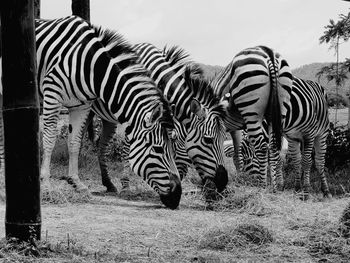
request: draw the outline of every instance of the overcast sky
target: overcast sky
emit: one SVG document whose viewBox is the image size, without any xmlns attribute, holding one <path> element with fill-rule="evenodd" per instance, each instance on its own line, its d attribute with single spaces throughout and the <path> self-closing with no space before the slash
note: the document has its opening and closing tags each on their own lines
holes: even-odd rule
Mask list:
<svg viewBox="0 0 350 263">
<path fill-rule="evenodd" d="M 244 48 L 259 45 L 267 45 L 282 54 L 293 68 L 314 62 L 330 62 L 335 61 L 334 52 L 329 50 L 326 44 L 319 45 L 319 39 L 330 19 L 338 20 L 339 14 L 344 14 L 350 11 L 350 2 L 338 0 L 90 0 L 91 18 L 92 23 L 113 29 L 123 34 L 125 38 L 132 43 L 149 42 L 161 48 L 166 44 L 170 45 L 178 45 L 186 50 L 195 61 L 207 64 L 225 66 L 231 61 L 234 55 Z M 71 14 L 71 0 L 41 0 L 41 18 L 57 18 Z M 350 58 L 350 42 L 341 45 L 340 52 L 341 59 Z"/>
</svg>

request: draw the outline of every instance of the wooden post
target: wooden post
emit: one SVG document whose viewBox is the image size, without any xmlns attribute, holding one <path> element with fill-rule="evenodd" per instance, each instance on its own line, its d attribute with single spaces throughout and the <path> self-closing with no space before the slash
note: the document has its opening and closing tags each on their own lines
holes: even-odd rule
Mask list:
<svg viewBox="0 0 350 263">
<path fill-rule="evenodd" d="M 1 24 L 2 46 L 3 115 L 5 144 L 5 164 L 6 208 L 5 224 L 6 238 L 16 237 L 20 240 L 27 240 L 40 239 L 41 230 L 40 185 L 39 132 L 39 105 L 36 78 L 34 14 L 33 0 L 1 0 Z"/>
<path fill-rule="evenodd" d="M 88 0 L 72 0 L 72 4 L 71 6 L 72 10 L 72 14 L 75 15 L 79 16 L 84 19 L 88 21 L 90 21 L 90 1 Z"/>
<path fill-rule="evenodd" d="M 34 0 L 34 17 L 35 19 L 39 19 L 40 17 L 40 0 Z"/>
</svg>

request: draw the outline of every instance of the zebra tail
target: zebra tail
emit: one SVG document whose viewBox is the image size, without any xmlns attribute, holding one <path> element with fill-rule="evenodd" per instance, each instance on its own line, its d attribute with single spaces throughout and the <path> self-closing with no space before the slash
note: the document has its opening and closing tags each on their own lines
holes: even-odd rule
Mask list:
<svg viewBox="0 0 350 263">
<path fill-rule="evenodd" d="M 281 150 L 282 142 L 282 117 L 280 105 L 279 101 L 278 86 L 278 80 L 275 76 L 274 83 L 273 82 L 272 85 L 270 93 L 269 114 L 271 116 L 272 130 L 273 133 L 275 138 L 275 146 L 279 152 Z"/>
<path fill-rule="evenodd" d="M 276 65 L 276 59 L 274 51 L 269 48 L 265 47 L 260 47 L 268 54 L 269 58 L 269 63 L 270 79 L 271 87 L 269 96 L 268 111 L 266 115 L 266 118 L 269 124 L 272 125 L 272 131 L 275 138 L 275 146 L 280 152 L 282 144 L 282 119 L 281 106 L 279 100 L 279 91 L 278 93 L 280 83 L 279 82 L 277 74 L 278 74 L 278 65 Z"/>
</svg>

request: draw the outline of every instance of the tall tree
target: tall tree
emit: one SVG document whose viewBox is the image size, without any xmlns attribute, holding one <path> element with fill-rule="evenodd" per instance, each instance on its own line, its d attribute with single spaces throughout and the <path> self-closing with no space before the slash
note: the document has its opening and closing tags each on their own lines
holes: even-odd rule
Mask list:
<svg viewBox="0 0 350 263">
<path fill-rule="evenodd" d="M 34 7 L 33 0 L 1 0 L 0 6 L 2 49 L 3 114 L 5 145 L 5 164 L 6 205 L 5 228 L 7 238 L 15 237 L 21 240 L 40 239 L 41 228 L 40 189 L 39 128 L 39 107 L 38 92 L 36 80 L 35 45 L 34 20 Z"/>
<path fill-rule="evenodd" d="M 334 80 L 336 84 L 336 91 L 338 96 L 339 88 L 340 86 L 344 85 L 345 79 L 347 78 L 345 70 L 347 68 L 345 64 L 339 62 L 339 50 L 340 46 L 344 41 L 348 41 L 350 37 L 350 12 L 346 15 L 340 15 L 339 19 L 336 23 L 332 18 L 329 23 L 325 28 L 324 34 L 320 38 L 319 40 L 321 44 L 324 43 L 330 44 L 330 49 L 334 49 L 336 56 L 336 63 L 334 63 L 329 66 L 323 67 L 317 74 L 318 76 L 325 75 L 329 81 Z M 350 128 L 350 101 L 348 97 L 348 128 Z M 336 112 L 335 119 L 337 116 L 337 110 Z M 338 120 L 336 119 L 335 122 Z"/>
<path fill-rule="evenodd" d="M 335 82 L 336 86 L 336 91 L 337 99 L 339 96 L 339 88 L 343 86 L 345 82 L 346 79 L 348 78 L 347 75 L 348 70 L 343 63 L 335 62 L 337 63 L 332 63 L 329 65 L 323 67 L 316 73 L 316 77 L 317 75 L 319 82 L 321 78 L 323 76 L 325 76 L 328 81 L 328 82 L 333 81 Z M 335 116 L 334 123 L 336 126 L 337 120 L 337 106 L 335 110 Z M 349 112 L 348 116 L 350 116 L 350 107 L 348 108 Z M 348 119 L 348 127 L 349 125 L 350 121 Z"/>
<path fill-rule="evenodd" d="M 90 21 L 90 1 L 88 0 L 72 0 L 72 7 L 71 5 L 72 10 L 72 14 L 75 15 L 79 16 L 84 19 L 88 21 Z"/>
</svg>

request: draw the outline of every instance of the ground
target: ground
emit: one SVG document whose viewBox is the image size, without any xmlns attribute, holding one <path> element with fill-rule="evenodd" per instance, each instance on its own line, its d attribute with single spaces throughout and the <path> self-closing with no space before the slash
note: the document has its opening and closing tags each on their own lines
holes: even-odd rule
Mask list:
<svg viewBox="0 0 350 263">
<path fill-rule="evenodd" d="M 137 177 L 132 177 L 132 195 L 106 195 L 100 181 L 96 156 L 83 156 L 80 169 L 81 177 L 89 187 L 91 193 L 78 194 L 64 181 L 56 179 L 67 173 L 67 161 L 62 159 L 67 154 L 63 149 L 52 166 L 52 175 L 55 179 L 52 191 L 42 190 L 42 231 L 40 249 L 44 251 L 39 258 L 24 256 L 22 252 L 11 252 L 5 244 L 0 245 L 0 262 L 164 262 L 349 262 L 350 254 L 350 241 L 342 236 L 339 220 L 345 208 L 350 202 L 350 198 L 348 194 L 324 200 L 319 193 L 313 193 L 309 201 L 302 201 L 290 190 L 279 193 L 275 193 L 250 186 L 237 178 L 230 160 L 226 160 L 230 166 L 230 180 L 227 193 L 221 200 L 214 204 L 214 210 L 209 210 L 197 186 L 198 177 L 192 169 L 183 183 L 183 193 L 180 207 L 174 211 L 165 208 L 159 200 L 158 196 Z M 109 167 L 114 181 L 117 185 L 121 167 L 119 162 L 111 162 Z M 0 202 L 0 217 L 5 219 L 5 202 Z M 5 236 L 4 223 L 0 228 L 0 236 Z"/>
<path fill-rule="evenodd" d="M 72 252 L 56 262 L 89 262 L 160 262 L 316 262 L 321 259 L 331 259 L 323 262 L 347 262 L 346 256 L 350 256 L 350 247 L 347 240 L 336 235 L 339 219 L 350 198 L 324 200 L 314 197 L 307 202 L 299 200 L 290 192 L 274 194 L 251 187 L 235 188 L 236 199 L 229 199 L 219 202 L 214 211 L 208 211 L 198 192 L 186 192 L 179 209 L 172 211 L 162 206 L 155 195 L 150 194 L 146 201 L 135 200 L 127 200 L 115 196 L 94 194 L 84 201 L 80 200 L 57 204 L 44 203 L 42 207 L 42 240 L 54 246 L 60 246 Z M 243 224 L 265 227 L 272 236 L 271 242 L 262 242 L 258 244 L 252 241 L 246 244 L 235 243 L 231 244 L 223 240 L 221 244 L 215 244 L 215 239 L 226 238 L 235 238 L 224 229 L 234 229 Z M 4 218 L 6 205 L 2 204 L 0 208 L 0 216 Z M 44 258 L 34 259 L 40 262 L 51 262 Z M 0 229 L 0 235 L 4 236 L 4 224 Z M 331 245 L 333 238 L 337 243 Z M 217 235 L 219 230 L 225 231 Z"/>
</svg>

